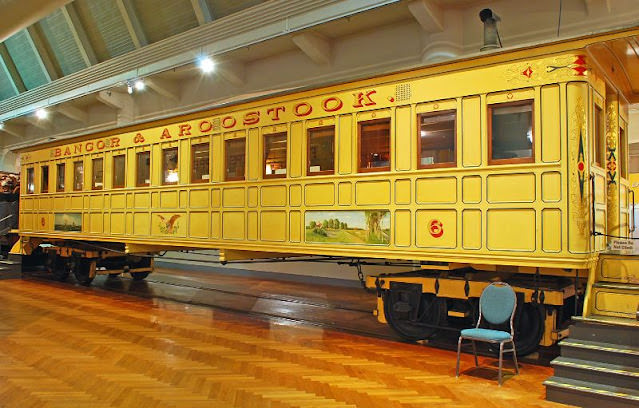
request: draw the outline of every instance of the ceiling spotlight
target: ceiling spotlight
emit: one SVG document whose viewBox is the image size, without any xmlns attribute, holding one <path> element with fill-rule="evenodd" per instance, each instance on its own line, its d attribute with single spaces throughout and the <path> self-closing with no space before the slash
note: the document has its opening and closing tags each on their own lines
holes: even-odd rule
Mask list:
<svg viewBox="0 0 639 408">
<path fill-rule="evenodd" d="M 127 92 L 128 94 L 132 94 L 133 92 L 133 85 L 129 82 L 126 83 L 127 87 Z"/>
<path fill-rule="evenodd" d="M 35 111 L 35 115 L 38 119 L 42 120 L 47 118 L 48 116 L 48 111 L 47 113 L 46 109 L 40 108 L 42 109 L 38 109 Z"/>
<path fill-rule="evenodd" d="M 4 129 L 4 125 L 5 126 L 4 122 L 0 122 L 0 130 Z"/>
<path fill-rule="evenodd" d="M 140 91 L 144 90 L 145 88 L 145 84 L 143 80 L 141 79 L 137 79 L 134 83 L 135 90 Z"/>
<path fill-rule="evenodd" d="M 208 73 L 212 72 L 215 68 L 215 65 L 212 59 L 208 57 L 200 57 L 197 64 L 200 69 L 203 73 Z"/>
</svg>

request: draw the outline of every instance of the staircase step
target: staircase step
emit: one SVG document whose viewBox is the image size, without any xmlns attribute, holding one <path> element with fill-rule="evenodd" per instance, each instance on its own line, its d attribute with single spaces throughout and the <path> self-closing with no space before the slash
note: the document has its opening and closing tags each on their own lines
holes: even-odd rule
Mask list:
<svg viewBox="0 0 639 408">
<path fill-rule="evenodd" d="M 555 375 L 559 377 L 568 378 L 600 384 L 606 385 L 623 387 L 636 390 L 639 394 L 639 368 L 625 365 L 619 365 L 579 359 L 575 359 L 562 356 L 553 360 L 551 363 L 555 370 Z"/>
<path fill-rule="evenodd" d="M 596 342 L 567 338 L 560 342 L 562 357 L 600 362 L 605 363 L 625 365 L 639 368 L 639 347 L 633 347 L 626 345 L 618 345 L 610 343 Z"/>
<path fill-rule="evenodd" d="M 569 337 L 574 340 L 583 340 L 595 342 L 599 342 L 634 347 L 639 347 L 639 321 L 633 319 L 594 315 L 587 317 L 573 317 L 573 324 L 569 328 L 570 333 Z"/>
<path fill-rule="evenodd" d="M 601 288 L 615 290 L 622 290 L 635 291 L 639 292 L 639 285 L 632 283 L 621 283 L 601 282 L 601 281 L 593 284 L 592 286 L 595 288 Z"/>
<path fill-rule="evenodd" d="M 544 383 L 547 391 L 546 400 L 579 406 L 586 408 L 622 408 L 639 407 L 639 391 L 620 387 L 597 384 L 555 376 L 548 378 Z"/>
<path fill-rule="evenodd" d="M 639 256 L 617 255 L 606 255 L 600 255 L 600 260 L 597 271 L 596 281 L 639 284 Z"/>
<path fill-rule="evenodd" d="M 588 314 L 595 314 L 599 315 L 632 319 L 636 319 L 636 314 L 639 303 L 639 285 L 624 284 L 606 283 L 598 282 L 593 284 L 590 288 L 591 303 Z"/>
</svg>

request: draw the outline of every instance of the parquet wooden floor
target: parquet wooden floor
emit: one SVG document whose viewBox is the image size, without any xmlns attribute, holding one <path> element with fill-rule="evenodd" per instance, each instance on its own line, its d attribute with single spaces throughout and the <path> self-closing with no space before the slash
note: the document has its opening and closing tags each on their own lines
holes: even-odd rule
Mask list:
<svg viewBox="0 0 639 408">
<path fill-rule="evenodd" d="M 455 353 L 421 346 L 368 338 L 315 328 L 260 321 L 215 310 L 162 301 L 143 299 L 86 288 L 47 282 L 11 279 L 0 281 L 0 407 L 35 407 L 307 407 L 562 407 L 545 401 L 542 381 L 552 374 L 551 368 L 523 364 L 520 375 L 508 379 L 501 388 L 495 383 L 496 370 L 489 368 L 474 369 L 471 356 L 465 354 L 462 360 L 463 376 L 455 379 Z M 482 364 L 494 363 L 494 359 L 480 358 Z"/>
</svg>

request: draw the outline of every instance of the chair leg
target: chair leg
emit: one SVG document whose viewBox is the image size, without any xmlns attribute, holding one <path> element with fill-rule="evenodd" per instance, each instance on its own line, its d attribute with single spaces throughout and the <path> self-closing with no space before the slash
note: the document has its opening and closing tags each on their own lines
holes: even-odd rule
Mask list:
<svg viewBox="0 0 639 408">
<path fill-rule="evenodd" d="M 472 344 L 473 352 L 474 356 L 475 366 L 477 367 L 479 366 L 478 361 L 477 354 L 476 345 L 474 340 L 471 340 Z"/>
<path fill-rule="evenodd" d="M 518 365 L 518 363 L 517 359 L 515 346 L 514 341 L 512 342 L 512 346 L 513 352 L 512 350 L 513 355 L 513 359 L 514 361 L 516 374 L 519 374 Z"/>
<path fill-rule="evenodd" d="M 502 384 L 502 371 L 503 353 L 503 349 L 504 343 L 502 342 L 500 343 L 499 358 L 499 365 L 498 378 L 499 386 L 503 385 Z"/>
<path fill-rule="evenodd" d="M 461 347 L 462 342 L 462 338 L 460 335 L 458 342 L 457 358 L 456 367 L 456 377 L 459 377 L 460 357 Z"/>
</svg>

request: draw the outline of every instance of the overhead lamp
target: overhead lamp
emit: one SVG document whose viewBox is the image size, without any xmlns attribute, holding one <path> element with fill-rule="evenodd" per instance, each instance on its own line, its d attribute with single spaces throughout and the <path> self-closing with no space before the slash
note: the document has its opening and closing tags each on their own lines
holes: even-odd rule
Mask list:
<svg viewBox="0 0 639 408">
<path fill-rule="evenodd" d="M 43 120 L 47 118 L 48 117 L 48 113 L 46 109 L 40 108 L 35 111 L 35 115 L 38 119 Z"/>
<path fill-rule="evenodd" d="M 144 90 L 145 88 L 145 84 L 143 80 L 141 79 L 137 79 L 134 83 L 135 90 L 140 91 Z"/>
<path fill-rule="evenodd" d="M 5 126 L 4 122 L 0 122 L 0 130 L 4 129 L 4 125 Z"/>
<path fill-rule="evenodd" d="M 197 64 L 200 70 L 204 73 L 209 73 L 213 72 L 215 68 L 215 64 L 211 58 L 207 56 L 204 56 L 199 58 Z"/>
<path fill-rule="evenodd" d="M 129 81 L 127 81 L 126 84 L 127 88 L 127 92 L 129 95 L 133 93 L 133 84 Z"/>
</svg>

